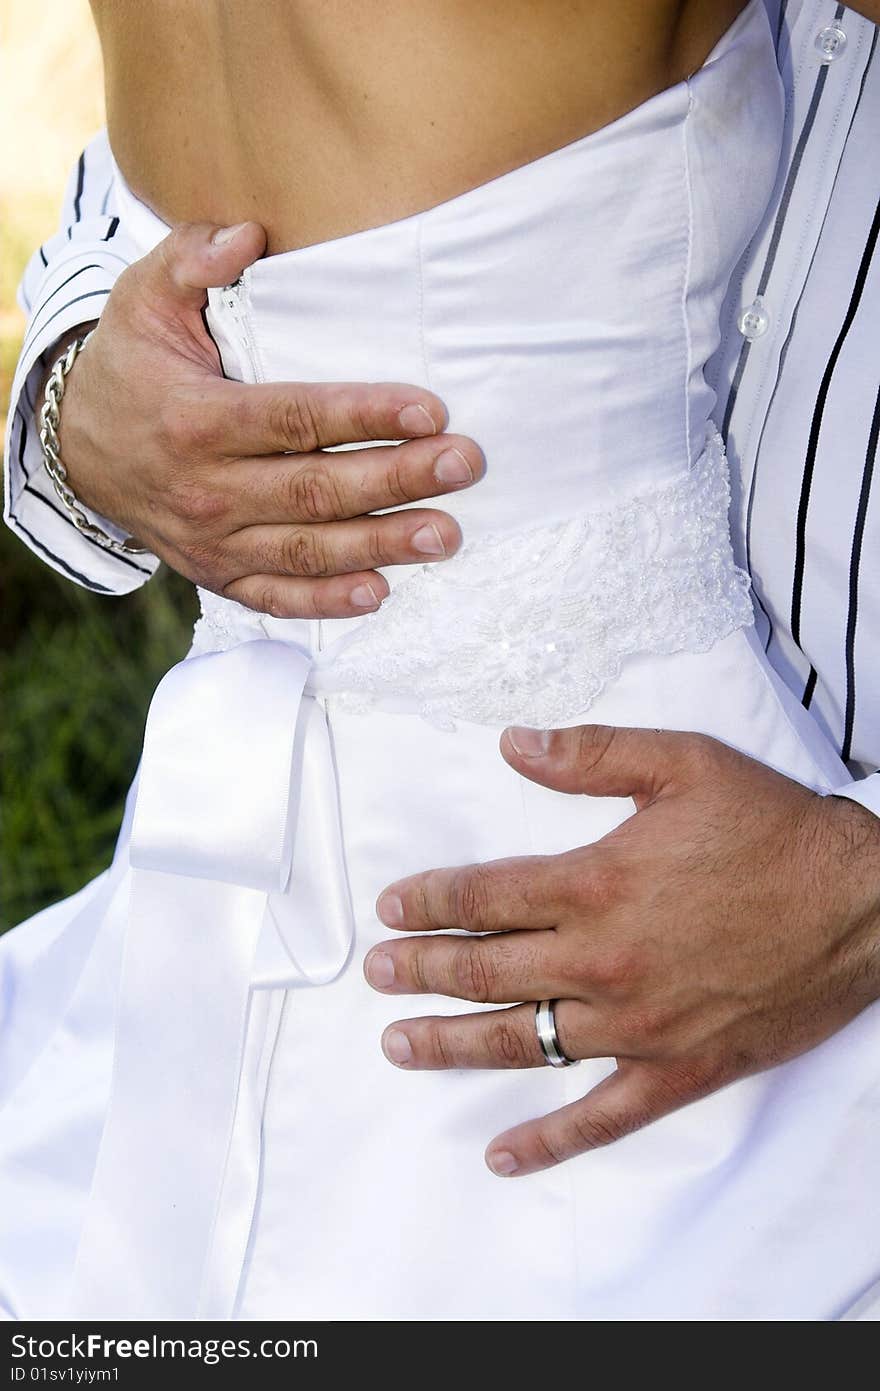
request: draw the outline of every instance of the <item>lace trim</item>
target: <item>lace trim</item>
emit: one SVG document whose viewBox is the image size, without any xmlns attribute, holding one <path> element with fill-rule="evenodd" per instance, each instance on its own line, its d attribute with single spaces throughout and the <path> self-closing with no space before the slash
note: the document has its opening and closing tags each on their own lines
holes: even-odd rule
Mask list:
<svg viewBox="0 0 880 1391">
<path fill-rule="evenodd" d="M 377 612 L 365 617 L 352 633 L 316 657 L 312 688 L 338 697 L 345 709 L 365 710 L 378 703 L 405 701 L 426 718 L 450 728 L 456 719 L 494 725 L 516 721 L 543 726 L 564 722 L 587 710 L 602 690 L 617 677 L 627 655 L 705 651 L 734 630 L 753 623 L 748 577 L 734 563 L 728 530 L 729 485 L 721 438 L 713 431 L 703 455 L 690 472 L 672 484 L 632 498 L 617 507 L 551 526 L 486 536 L 444 563 L 421 568 L 398 586 Z M 203 614 L 194 631 L 194 651 L 216 650 L 267 635 L 258 615 L 216 595 L 200 592 Z"/>
</svg>

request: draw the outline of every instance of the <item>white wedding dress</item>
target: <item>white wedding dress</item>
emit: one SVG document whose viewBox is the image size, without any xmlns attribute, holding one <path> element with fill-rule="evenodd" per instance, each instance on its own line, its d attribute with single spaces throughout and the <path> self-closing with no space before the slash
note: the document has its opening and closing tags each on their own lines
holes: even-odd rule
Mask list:
<svg viewBox="0 0 880 1391">
<path fill-rule="evenodd" d="M 781 91 L 763 3 L 752 0 L 699 72 L 600 131 L 412 218 L 258 262 L 235 288 L 211 293 L 208 320 L 229 374 L 248 379 L 420 381 L 446 400 L 453 429 L 475 436 L 488 456 L 487 478 L 450 501 L 466 545 L 447 563 L 389 572 L 392 594 L 377 614 L 347 621 L 274 621 L 205 593 L 191 657 L 164 678 L 150 712 L 141 768 L 111 870 L 0 941 L 4 1009 L 0 1056 L 0 1302 L 10 1317 L 445 1319 L 834 1319 L 880 1276 L 877 1206 L 880 1013 L 872 1008 L 814 1052 L 690 1106 L 622 1142 L 523 1180 L 497 1180 L 483 1164 L 484 1145 L 502 1129 L 580 1096 L 614 1065 L 606 1059 L 566 1070 L 404 1073 L 385 1062 L 379 1034 L 395 1017 L 475 1008 L 449 999 L 380 997 L 364 983 L 363 954 L 386 935 L 373 906 L 386 883 L 428 867 L 563 850 L 596 840 L 633 812 L 630 801 L 559 795 L 518 778 L 497 752 L 504 724 L 598 722 L 706 731 L 824 792 L 849 779 L 833 752 L 774 676 L 752 636 L 748 584 L 731 559 L 725 465 L 703 369 L 718 343 L 718 314 L 729 278 L 771 195 L 782 135 Z M 146 252 L 166 229 L 120 184 L 124 221 Z"/>
</svg>

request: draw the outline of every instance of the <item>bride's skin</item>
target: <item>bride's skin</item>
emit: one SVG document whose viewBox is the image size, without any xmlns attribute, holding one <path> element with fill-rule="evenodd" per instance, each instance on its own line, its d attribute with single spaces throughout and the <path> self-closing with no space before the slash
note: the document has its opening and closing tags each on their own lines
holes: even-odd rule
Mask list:
<svg viewBox="0 0 880 1391">
<path fill-rule="evenodd" d="M 115 155 L 132 188 L 168 222 L 208 220 L 227 225 L 254 219 L 266 227 L 270 253 L 298 247 L 413 214 L 594 131 L 695 70 L 744 5 L 743 0 L 255 0 L 231 5 L 219 0 L 92 0 L 105 62 L 109 134 Z"/>
</svg>

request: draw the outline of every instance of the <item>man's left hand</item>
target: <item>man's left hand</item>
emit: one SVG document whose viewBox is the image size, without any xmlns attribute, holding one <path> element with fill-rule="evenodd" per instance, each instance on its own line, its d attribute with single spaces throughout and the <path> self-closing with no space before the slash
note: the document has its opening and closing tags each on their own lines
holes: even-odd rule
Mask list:
<svg viewBox="0 0 880 1391">
<path fill-rule="evenodd" d="M 367 980 L 387 994 L 433 993 L 511 1008 L 452 1016 L 406 1019 L 387 1028 L 381 1043 L 389 1060 L 408 1069 L 533 1067 L 545 1065 L 535 1029 L 535 1000 L 555 999 L 559 1041 L 569 1059 L 615 1057 L 617 1070 L 573 1104 L 496 1136 L 486 1152 L 487 1165 L 497 1174 L 522 1176 L 609 1143 L 735 1080 L 791 1058 L 829 1037 L 880 995 L 880 818 L 844 797 L 824 797 L 711 738 L 671 732 L 585 726 L 554 731 L 506 730 L 500 743 L 504 758 L 522 775 L 561 792 L 633 798 L 637 812 L 599 842 L 566 853 L 428 871 L 387 887 L 376 908 L 386 926 L 418 935 L 379 944 L 365 958 Z M 483 936 L 441 935 L 452 928 Z"/>
</svg>

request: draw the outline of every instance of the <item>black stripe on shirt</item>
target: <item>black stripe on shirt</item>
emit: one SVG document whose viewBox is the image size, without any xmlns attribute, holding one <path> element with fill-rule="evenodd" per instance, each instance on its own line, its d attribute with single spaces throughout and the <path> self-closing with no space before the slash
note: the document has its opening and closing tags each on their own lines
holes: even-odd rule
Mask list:
<svg viewBox="0 0 880 1391">
<path fill-rule="evenodd" d="M 784 19 L 787 6 L 787 0 L 781 0 L 777 21 L 775 40 L 775 46 L 778 58 Z"/>
<path fill-rule="evenodd" d="M 39 248 L 39 253 L 43 266 L 46 267 L 48 266 L 48 261 L 42 244 Z"/>
<path fill-rule="evenodd" d="M 754 452 L 754 460 L 746 508 L 745 529 L 745 563 L 748 574 L 752 576 L 752 528 L 758 476 L 758 468 L 765 434 L 780 385 L 787 354 L 797 319 L 797 310 L 795 310 L 789 332 L 782 346 L 776 378 Z M 768 652 L 775 636 L 773 620 L 768 607 L 764 604 L 753 579 L 752 594 L 767 621 L 767 635 L 764 652 Z"/>
<path fill-rule="evenodd" d="M 43 311 L 48 304 L 73 280 L 83 273 L 93 269 L 102 269 L 97 263 L 89 263 L 73 272 L 41 303 L 39 313 Z M 21 355 L 25 355 L 30 345 L 41 330 L 38 322 L 34 322 L 22 346 Z"/>
<path fill-rule="evenodd" d="M 818 675 L 816 670 L 811 663 L 802 698 L 802 704 L 805 709 L 809 710 L 816 688 Z"/>
<path fill-rule="evenodd" d="M 20 532 L 29 539 L 32 544 L 50 560 L 56 564 L 72 578 L 76 580 L 89 589 L 100 593 L 113 594 L 113 590 L 97 582 L 91 580 L 70 566 L 62 559 L 53 553 L 25 527 L 12 509 L 10 509 L 8 515 Z"/>
<path fill-rule="evenodd" d="M 119 225 L 120 220 L 118 216 L 114 216 L 110 222 L 109 228 L 103 239 L 106 242 L 112 239 L 115 235 Z"/>
<path fill-rule="evenodd" d="M 79 222 L 81 219 L 81 202 L 84 184 L 85 158 L 85 149 L 80 154 L 78 165 L 77 178 L 77 186 L 73 204 L 74 212 L 74 222 Z"/>
<path fill-rule="evenodd" d="M 27 470 L 24 459 L 27 437 L 28 426 L 23 412 L 19 406 L 16 411 L 17 418 L 19 419 L 20 425 L 18 460 L 19 467 L 27 484 L 30 476 Z"/>
<path fill-rule="evenodd" d="M 853 535 L 849 580 L 849 602 L 846 633 L 846 694 L 844 736 L 841 755 L 844 761 L 848 761 L 851 755 L 855 710 L 855 644 L 858 613 L 859 575 L 862 548 L 867 512 L 880 433 L 880 390 L 878 390 L 869 436 L 862 481 Z"/>
<path fill-rule="evenodd" d="M 76 297 L 68 302 L 52 314 L 40 327 L 39 332 L 44 331 L 53 320 L 63 313 L 74 304 L 95 297 L 107 297 L 110 292 L 109 288 L 99 289 Z"/>
<path fill-rule="evenodd" d="M 70 516 L 49 498 L 37 490 L 29 481 L 23 490 L 43 503 L 65 521 L 73 527 L 80 539 L 90 544 L 112 558 L 140 572 L 148 577 L 152 577 L 152 570 L 138 563 L 130 556 L 117 552 L 109 552 L 94 538 L 76 528 Z"/>
<path fill-rule="evenodd" d="M 792 157 L 756 293 L 757 298 L 765 293 L 775 261 L 806 146 L 814 125 L 827 80 L 829 68 L 827 64 L 822 64 L 818 71 L 810 104 Z M 720 430 L 723 440 L 727 441 L 731 419 L 752 346 L 751 341 L 744 338 L 731 383 Z M 835 18 L 839 18 L 844 7 L 838 5 Z"/>
<path fill-rule="evenodd" d="M 781 348 L 776 379 L 755 450 L 746 515 L 746 566 L 751 574 L 751 544 L 753 513 L 765 430 L 784 374 L 789 347 L 796 328 L 800 304 L 793 313 L 787 336 Z M 877 34 L 875 30 L 868 59 L 863 72 L 858 96 L 852 114 L 849 130 L 854 126 L 864 93 L 869 72 L 874 59 L 877 43 Z M 810 665 L 801 701 L 806 709 L 810 707 L 817 686 L 817 673 Z M 768 621 L 768 637 L 765 650 L 769 651 L 775 636 L 773 622 L 756 589 L 753 585 L 753 593 Z M 766 285 L 767 270 L 766 266 L 762 281 Z M 737 380 L 741 380 L 741 372 Z"/>
<path fill-rule="evenodd" d="M 831 382 L 844 344 L 856 316 L 880 230 L 880 201 L 878 201 L 858 270 L 848 308 L 840 331 L 831 352 L 821 381 L 812 419 L 805 459 L 797 517 L 794 574 L 793 578 L 790 629 L 795 643 L 803 650 L 801 643 L 801 619 L 806 543 L 806 535 L 811 489 L 822 422 Z"/>
</svg>

